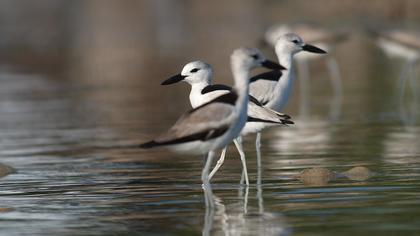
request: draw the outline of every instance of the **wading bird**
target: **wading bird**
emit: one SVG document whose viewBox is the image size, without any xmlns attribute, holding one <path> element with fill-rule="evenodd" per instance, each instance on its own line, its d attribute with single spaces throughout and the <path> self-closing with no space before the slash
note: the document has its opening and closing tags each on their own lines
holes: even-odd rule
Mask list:
<svg viewBox="0 0 420 236">
<path fill-rule="evenodd" d="M 163 82 L 162 85 L 167 85 L 183 81 L 187 82 L 191 85 L 191 89 L 189 97 L 192 107 L 195 108 L 204 104 L 220 96 L 230 92 L 232 88 L 228 86 L 219 84 L 212 84 L 213 70 L 210 65 L 202 61 L 194 61 L 185 65 L 181 73 L 171 77 Z M 251 95 L 248 104 L 248 116 L 246 125 L 241 132 L 241 136 L 251 133 L 259 132 L 264 127 L 272 125 L 282 125 L 293 124 L 288 115 L 282 114 L 265 107 L 254 98 Z M 243 175 L 246 185 L 249 185 L 247 170 L 246 166 L 244 150 L 241 144 L 241 137 L 239 136 L 234 142 L 239 152 L 243 167 Z M 225 147 L 222 152 L 221 156 L 213 170 L 211 172 L 209 178 L 211 179 L 224 162 L 227 147 Z M 251 79 L 250 83 L 256 82 Z M 281 74 L 280 70 L 275 72 Z"/>
<path fill-rule="evenodd" d="M 328 56 L 317 54 L 299 54 L 294 57 L 299 71 L 299 85 L 300 89 L 299 110 L 299 115 L 305 119 L 309 114 L 310 80 L 310 76 L 308 62 L 321 59 L 324 60 L 329 74 L 329 78 L 332 89 L 333 95 L 330 106 L 330 118 L 333 120 L 337 120 L 341 112 L 341 107 L 343 92 L 340 70 L 338 64 L 331 51 L 333 51 L 337 44 L 345 41 L 348 37 L 348 33 L 343 31 L 338 31 L 329 29 L 307 24 L 300 23 L 298 24 L 277 24 L 269 27 L 264 34 L 264 42 L 274 47 L 278 38 L 283 35 L 293 32 L 305 39 L 305 42 L 312 44 L 329 52 Z"/>
<path fill-rule="evenodd" d="M 231 91 L 189 111 L 180 117 L 176 123 L 166 132 L 159 136 L 154 140 L 140 145 L 141 148 L 148 148 L 164 146 L 176 151 L 195 153 L 207 154 L 207 160 L 202 172 L 203 189 L 211 190 L 209 179 L 209 169 L 216 150 L 223 148 L 235 138 L 239 135 L 247 120 L 247 111 L 249 95 L 249 87 L 250 71 L 259 66 L 266 65 L 266 59 L 258 49 L 250 48 L 239 48 L 232 53 L 230 58 L 232 71 L 234 79 L 234 86 Z M 214 207 L 211 191 L 205 191 L 206 206 Z M 271 69 L 281 69 L 280 64 L 269 64 Z"/>
<path fill-rule="evenodd" d="M 277 38 L 275 46 L 275 50 L 279 63 L 286 68 L 281 75 L 276 72 L 267 72 L 253 77 L 256 81 L 250 84 L 250 94 L 256 98 L 261 104 L 278 112 L 282 111 L 288 101 L 292 88 L 294 80 L 293 67 L 293 56 L 299 52 L 304 51 L 321 54 L 327 53 L 324 50 L 304 42 L 301 37 L 292 33 L 288 33 Z M 259 169 L 261 165 L 261 154 L 260 150 L 261 142 L 261 132 L 258 132 L 256 136 L 257 161 Z"/>
</svg>

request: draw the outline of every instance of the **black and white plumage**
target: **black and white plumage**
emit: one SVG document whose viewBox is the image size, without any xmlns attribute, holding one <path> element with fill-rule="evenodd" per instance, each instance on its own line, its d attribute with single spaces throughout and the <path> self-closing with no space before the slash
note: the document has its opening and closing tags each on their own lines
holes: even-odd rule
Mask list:
<svg viewBox="0 0 420 236">
<path fill-rule="evenodd" d="M 283 109 L 287 102 L 291 92 L 294 80 L 293 67 L 293 56 L 302 51 L 305 51 L 318 54 L 325 54 L 326 52 L 319 48 L 304 42 L 298 35 L 292 33 L 288 33 L 277 37 L 275 47 L 275 51 L 280 64 L 286 67 L 286 69 L 280 76 L 275 73 L 265 73 L 253 77 L 254 82 L 250 84 L 250 94 L 258 99 L 261 103 L 274 110 L 279 111 Z"/>
<path fill-rule="evenodd" d="M 231 87 L 219 84 L 211 84 L 213 72 L 212 67 L 207 63 L 200 61 L 194 61 L 185 65 L 181 73 L 170 78 L 164 81 L 162 84 L 170 84 L 181 81 L 186 81 L 191 85 L 190 100 L 192 107 L 197 107 L 219 96 L 224 96 L 224 94 L 228 94 L 232 89 Z M 260 131 L 260 128 L 270 125 L 281 125 L 294 124 L 290 119 L 290 116 L 276 112 L 263 106 L 257 99 L 250 95 L 248 105 L 248 113 L 247 122 L 240 135 L 245 135 L 249 133 L 254 133 Z M 222 165 L 225 156 L 226 148 L 222 151 L 222 155 L 210 175 L 210 179 Z M 241 160 L 245 159 L 244 151 L 242 149 L 239 139 L 234 141 L 241 156 Z M 246 166 L 243 166 L 245 183 L 249 184 Z M 275 71 L 276 74 L 281 74 L 281 71 Z M 180 77 L 184 78 L 182 80 L 174 79 Z M 271 74 L 274 72 L 267 72 Z"/>
<path fill-rule="evenodd" d="M 200 153 L 207 150 L 207 146 L 212 144 L 210 141 L 224 134 L 229 128 L 231 121 L 231 114 L 233 111 L 233 107 L 238 97 L 237 93 L 234 91 L 230 92 L 196 108 L 191 110 L 183 115 L 178 120 L 169 130 L 152 141 L 142 144 L 141 147 L 148 148 L 157 146 L 176 145 L 174 150 L 181 151 L 190 152 L 190 146 L 194 146 L 196 151 Z M 188 142 L 196 142 L 196 141 L 202 144 L 192 144 Z"/>
<path fill-rule="evenodd" d="M 270 124 L 270 123 L 275 124 L 285 124 L 283 125 L 294 124 L 289 115 L 277 112 L 266 107 L 257 99 L 251 95 L 249 95 L 248 109 L 248 113 L 247 122 L 260 122 Z M 226 93 L 230 92 L 232 88 L 228 86 L 220 84 L 210 84 L 203 88 L 201 95 L 205 97 L 206 95 L 213 96 L 212 93 L 221 93 L 226 92 Z M 245 127 L 242 131 L 244 135 L 254 131 L 249 130 Z M 271 71 L 266 73 L 275 74 L 281 74 L 281 72 L 276 70 L 277 71 Z"/>
<path fill-rule="evenodd" d="M 234 51 L 231 56 L 231 67 L 235 83 L 234 88 L 228 93 L 210 101 L 186 113 L 165 133 L 152 141 L 139 146 L 143 148 L 149 148 L 159 146 L 164 146 L 179 151 L 208 153 L 207 161 L 202 173 L 203 188 L 210 188 L 209 177 L 208 173 L 215 150 L 223 148 L 235 138 L 239 135 L 247 120 L 247 108 L 249 89 L 250 70 L 265 63 L 266 60 L 259 50 L 251 48 L 239 48 Z M 213 201 L 206 202 L 207 205 L 213 206 Z M 275 64 L 279 68 L 279 64 Z"/>
<path fill-rule="evenodd" d="M 310 24 L 300 23 L 296 23 L 294 24 L 276 24 L 271 26 L 265 31 L 264 38 L 264 42 L 275 48 L 275 46 L 278 38 L 288 33 L 295 33 L 305 39 L 305 42 L 316 46 L 330 52 L 327 56 L 322 54 L 314 53 L 301 53 L 294 56 L 295 61 L 299 72 L 299 85 L 300 89 L 299 98 L 299 114 L 302 116 L 308 116 L 310 109 L 309 105 L 310 103 L 309 97 L 310 93 L 310 73 L 308 63 L 315 60 L 321 60 L 324 62 L 329 75 L 328 79 L 330 82 L 333 96 L 330 105 L 330 118 L 336 120 L 339 116 L 341 112 L 342 96 L 343 92 L 341 74 L 339 64 L 332 53 L 337 45 L 345 41 L 349 38 L 350 34 L 348 31 L 342 29 L 338 30 L 330 29 Z"/>
<path fill-rule="evenodd" d="M 312 45 L 305 43 L 297 34 L 288 33 L 277 38 L 275 49 L 280 64 L 287 69 L 280 74 L 273 72 L 269 72 L 258 75 L 252 78 L 253 83 L 250 83 L 250 94 L 253 96 L 266 107 L 267 107 L 277 112 L 283 111 L 282 110 L 286 104 L 291 93 L 294 79 L 293 70 L 293 56 L 299 52 L 304 51 L 315 53 L 326 53 L 325 51 Z M 261 132 L 257 131 L 255 144 L 257 152 L 257 159 L 258 171 L 261 172 L 261 153 L 260 149 L 261 143 Z M 261 129 L 271 125 L 263 123 L 263 127 L 258 127 Z"/>
</svg>

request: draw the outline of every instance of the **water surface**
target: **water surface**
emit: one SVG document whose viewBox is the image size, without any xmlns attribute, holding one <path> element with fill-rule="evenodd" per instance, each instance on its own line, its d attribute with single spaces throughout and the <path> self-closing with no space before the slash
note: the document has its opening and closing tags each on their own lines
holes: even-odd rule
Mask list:
<svg viewBox="0 0 420 236">
<path fill-rule="evenodd" d="M 402 126 L 397 112 L 387 110 L 362 114 L 353 111 L 358 107 L 352 104 L 352 95 L 347 95 L 343 113 L 338 121 L 330 121 L 327 115 L 314 113 L 306 119 L 295 117 L 296 126 L 270 129 L 263 133 L 263 156 L 262 185 L 256 185 L 257 173 L 252 136 L 246 138 L 245 143 L 251 186 L 247 188 L 239 184 L 241 170 L 238 155 L 233 147 L 229 149 L 226 162 L 213 181 L 212 189 L 217 206 L 215 210 L 205 209 L 200 177 L 203 157 L 172 154 L 163 150 L 138 150 L 135 145 L 152 137 L 169 126 L 181 112 L 169 111 L 163 116 L 164 102 L 149 100 L 158 97 L 139 84 L 87 84 L 26 73 L 6 71 L 1 73 L 0 106 L 0 163 L 12 166 L 17 172 L 0 178 L 0 235 L 195 235 L 199 234 L 224 235 L 417 235 L 420 231 L 420 149 L 417 143 L 420 136 L 420 126 Z M 366 167 L 369 173 L 343 174 L 354 167 Z M 323 167 L 323 172 L 303 178 L 301 172 Z M 319 106 L 328 110 L 328 96 Z"/>
</svg>

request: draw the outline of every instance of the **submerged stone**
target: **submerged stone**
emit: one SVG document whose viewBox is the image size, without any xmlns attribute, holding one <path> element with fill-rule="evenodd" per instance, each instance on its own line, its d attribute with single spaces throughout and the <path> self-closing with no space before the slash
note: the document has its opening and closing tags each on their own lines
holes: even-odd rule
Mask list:
<svg viewBox="0 0 420 236">
<path fill-rule="evenodd" d="M 13 167 L 0 163 L 0 177 L 3 177 L 16 172 L 16 171 Z"/>
<path fill-rule="evenodd" d="M 368 179 L 373 176 L 373 174 L 368 168 L 361 166 L 357 166 L 359 167 L 354 167 L 342 173 L 343 175 L 352 180 L 356 180 L 361 181 Z"/>
<path fill-rule="evenodd" d="M 298 178 L 306 185 L 317 186 L 321 186 L 325 185 L 330 181 L 336 178 L 336 173 L 326 168 L 320 167 L 316 167 L 314 168 L 307 169 L 303 170 L 299 175 L 298 173 Z"/>
<path fill-rule="evenodd" d="M 0 207 L 0 213 L 5 213 L 9 212 L 14 211 L 14 208 L 8 207 Z"/>
</svg>

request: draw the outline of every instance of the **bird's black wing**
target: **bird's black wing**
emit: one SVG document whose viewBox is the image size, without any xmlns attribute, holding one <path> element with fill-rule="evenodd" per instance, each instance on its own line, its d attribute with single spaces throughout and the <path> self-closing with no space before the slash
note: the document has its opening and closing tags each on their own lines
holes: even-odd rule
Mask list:
<svg viewBox="0 0 420 236">
<path fill-rule="evenodd" d="M 220 84 L 215 84 L 213 85 L 209 85 L 204 88 L 201 92 L 201 94 L 205 94 L 213 91 L 224 90 L 225 90 L 229 91 L 233 89 L 229 86 L 224 85 Z"/>
<path fill-rule="evenodd" d="M 250 78 L 250 83 L 252 83 L 259 80 L 265 80 L 274 81 L 278 81 L 282 75 L 282 72 L 279 70 L 275 70 L 267 72 L 260 74 L 259 74 Z"/>
</svg>

